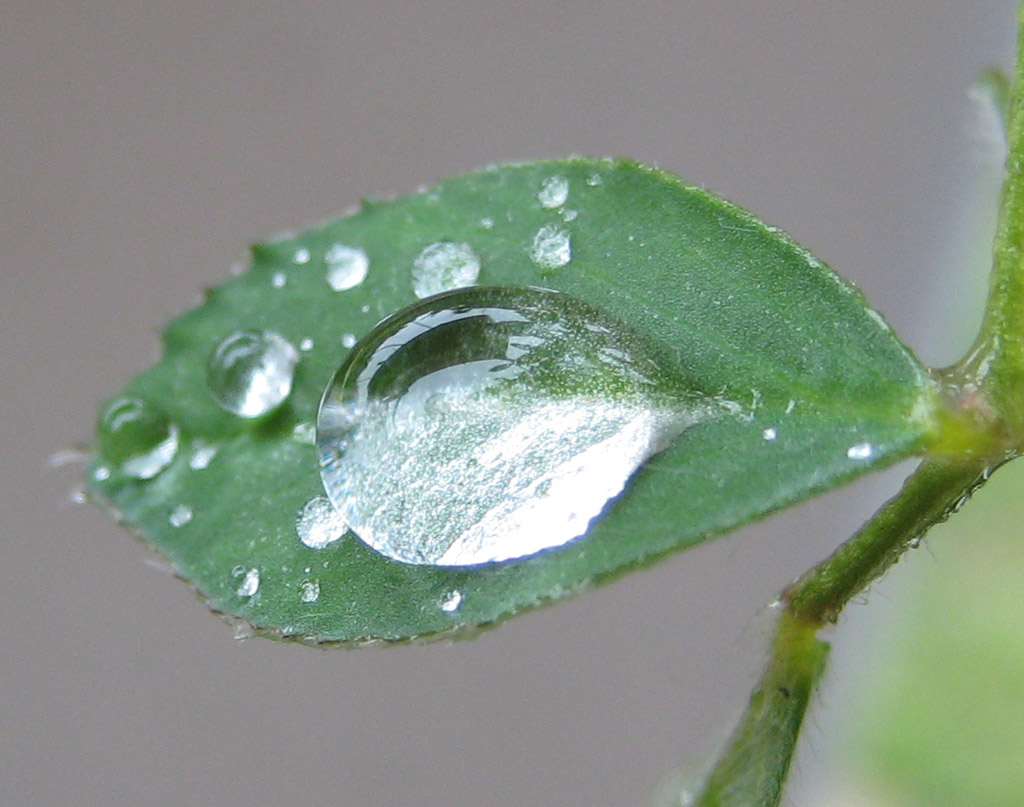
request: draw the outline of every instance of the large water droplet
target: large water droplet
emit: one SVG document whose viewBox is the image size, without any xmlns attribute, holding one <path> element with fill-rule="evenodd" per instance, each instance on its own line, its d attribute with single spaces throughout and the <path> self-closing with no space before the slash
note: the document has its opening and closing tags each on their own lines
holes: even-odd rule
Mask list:
<svg viewBox="0 0 1024 807">
<path fill-rule="evenodd" d="M 168 466 L 178 452 L 179 432 L 166 413 L 155 405 L 138 399 L 124 398 L 112 402 L 101 415 L 97 431 L 100 452 L 106 460 L 126 474 L 139 479 L 151 479 Z"/>
<path fill-rule="evenodd" d="M 308 500 L 298 514 L 296 520 L 296 531 L 300 540 L 305 546 L 315 549 L 320 549 L 341 538 L 347 530 L 347 526 L 328 499 L 322 496 L 318 496 Z"/>
<path fill-rule="evenodd" d="M 479 276 L 481 262 L 469 244 L 446 241 L 440 241 L 427 246 L 414 261 L 412 276 L 414 293 L 420 298 L 463 287 L 473 285 Z"/>
<path fill-rule="evenodd" d="M 531 260 L 542 270 L 549 270 L 559 268 L 569 263 L 571 259 L 571 244 L 569 232 L 554 225 L 545 225 L 539 229 L 535 236 L 530 252 Z"/>
<path fill-rule="evenodd" d="M 266 414 L 280 405 L 291 392 L 294 369 L 299 357 L 298 351 L 284 338 L 273 332 L 246 331 L 233 333 L 219 344 L 210 360 L 207 377 L 209 388 L 220 406 L 227 411 L 242 417 L 253 418 Z"/>
<path fill-rule="evenodd" d="M 538 195 L 538 199 L 544 208 L 553 209 L 564 205 L 568 198 L 569 192 L 569 183 L 566 177 L 557 175 L 545 179 Z"/>
<path fill-rule="evenodd" d="M 621 323 L 564 294 L 538 289 L 485 287 L 457 291 L 421 302 L 381 322 L 354 350 L 325 391 L 318 418 L 317 437 L 323 486 L 340 516 L 361 540 L 393 559 L 415 564 L 468 565 L 516 558 L 561 545 L 581 535 L 642 464 L 698 418 L 697 408 L 671 403 L 667 390 L 681 384 L 664 372 L 642 341 Z"/>
<path fill-rule="evenodd" d="M 367 275 L 369 266 L 369 261 L 365 252 L 361 249 L 340 244 L 336 244 L 327 251 L 324 257 L 326 267 L 326 279 L 329 286 L 336 291 L 351 289 L 363 282 Z"/>
</svg>

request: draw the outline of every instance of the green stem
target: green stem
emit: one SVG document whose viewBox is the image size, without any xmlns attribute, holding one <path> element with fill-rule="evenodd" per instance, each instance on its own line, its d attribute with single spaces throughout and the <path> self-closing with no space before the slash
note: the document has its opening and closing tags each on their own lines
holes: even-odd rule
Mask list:
<svg viewBox="0 0 1024 807">
<path fill-rule="evenodd" d="M 905 482 L 901 491 L 881 508 L 855 535 L 841 545 L 833 555 L 807 572 L 786 590 L 783 596 L 789 610 L 804 620 L 821 625 L 835 622 L 846 603 L 884 573 L 907 549 L 916 545 L 929 528 L 944 520 L 959 507 L 991 472 L 987 464 L 975 459 L 934 458 L 925 461 Z"/>
<path fill-rule="evenodd" d="M 998 415 L 1009 448 L 1017 450 L 1024 441 L 1024 91 L 1024 5 L 1023 1 L 1018 14 L 1019 40 L 1007 126 L 1008 155 L 993 254 L 993 263 L 988 301 L 980 334 L 973 350 L 953 371 L 968 392 L 982 391 L 981 406 Z"/>
<path fill-rule="evenodd" d="M 937 458 L 926 460 L 906 481 L 901 491 L 880 509 L 872 519 L 830 557 L 806 573 L 785 591 L 781 600 L 783 607 L 776 629 L 768 665 L 755 688 L 743 718 L 706 781 L 696 807 L 776 807 L 797 740 L 799 728 L 811 694 L 824 669 L 829 645 L 817 638 L 818 629 L 836 620 L 843 606 L 895 563 L 906 549 L 915 545 L 930 527 L 942 521 L 962 505 L 991 472 L 991 468 L 977 457 L 961 459 Z"/>
</svg>

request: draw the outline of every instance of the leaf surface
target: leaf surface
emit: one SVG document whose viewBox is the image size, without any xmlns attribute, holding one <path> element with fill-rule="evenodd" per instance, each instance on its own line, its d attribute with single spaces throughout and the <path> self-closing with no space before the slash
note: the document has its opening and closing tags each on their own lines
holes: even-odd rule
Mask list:
<svg viewBox="0 0 1024 807">
<path fill-rule="evenodd" d="M 282 240 L 254 246 L 251 271 L 209 292 L 205 304 L 171 322 L 164 332 L 165 358 L 130 382 L 123 395 L 159 405 L 179 429 L 179 449 L 172 463 L 151 479 L 134 479 L 97 455 L 89 473 L 92 492 L 172 562 L 216 610 L 247 621 L 262 633 L 317 642 L 396 640 L 477 628 L 686 547 L 919 450 L 933 437 L 937 392 L 924 369 L 855 290 L 781 232 L 735 207 L 662 171 L 623 161 L 575 159 L 495 168 L 445 181 L 433 189 L 391 201 L 365 203 L 357 213 Z M 647 462 L 583 537 L 520 560 L 463 568 L 410 565 L 387 559 L 351 535 L 315 550 L 296 538 L 295 515 L 311 497 L 322 494 L 316 450 L 309 441 L 321 394 L 350 348 L 382 318 L 415 302 L 411 268 L 426 247 L 441 240 L 469 245 L 481 263 L 477 284 L 542 287 L 561 291 L 623 321 L 658 348 L 660 357 L 688 386 L 678 394 L 712 401 L 720 415 L 687 429 L 663 452 Z M 263 418 L 243 419 L 219 408 L 206 383 L 207 364 L 218 343 L 237 330 L 274 331 L 302 350 L 290 396 L 280 408 Z M 365 280 L 338 292 L 326 282 L 325 256 L 338 244 L 363 250 L 370 262 Z M 538 239 L 553 233 L 568 238 L 569 262 L 535 260 Z M 217 451 L 205 468 L 192 467 L 204 448 Z M 184 506 L 192 517 L 185 524 L 171 516 Z"/>
</svg>

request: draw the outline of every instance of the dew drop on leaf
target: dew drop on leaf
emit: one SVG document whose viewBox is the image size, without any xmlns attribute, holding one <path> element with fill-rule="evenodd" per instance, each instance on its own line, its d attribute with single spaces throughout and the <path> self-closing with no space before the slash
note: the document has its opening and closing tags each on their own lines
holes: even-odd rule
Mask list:
<svg viewBox="0 0 1024 807">
<path fill-rule="evenodd" d="M 473 285 L 477 281 L 481 266 L 479 259 L 469 244 L 446 241 L 441 241 L 428 245 L 414 261 L 412 274 L 413 290 L 417 297 L 422 298 L 454 289 Z"/>
<path fill-rule="evenodd" d="M 569 183 L 566 177 L 559 175 L 555 175 L 545 179 L 538 194 L 538 198 L 543 208 L 552 209 L 557 208 L 565 204 L 568 198 L 569 192 Z"/>
<path fill-rule="evenodd" d="M 244 331 L 231 334 L 219 344 L 209 362 L 207 376 L 209 389 L 220 406 L 227 411 L 245 418 L 259 417 L 277 408 L 290 395 L 294 371 L 299 355 L 293 345 L 276 333 L 269 331 Z"/>
<path fill-rule="evenodd" d="M 238 596 L 243 597 L 252 597 L 258 592 L 260 584 L 260 574 L 258 569 L 252 568 L 247 571 L 237 589 Z"/>
<path fill-rule="evenodd" d="M 193 444 L 190 456 L 188 462 L 190 468 L 194 470 L 203 470 L 207 468 L 218 452 L 218 447 L 197 439 Z"/>
<path fill-rule="evenodd" d="M 326 281 L 333 291 L 341 291 L 353 288 L 361 284 L 368 274 L 369 261 L 365 252 L 361 249 L 340 244 L 336 244 L 327 251 L 324 257 L 326 268 Z"/>
<path fill-rule="evenodd" d="M 319 599 L 320 593 L 320 587 L 318 582 L 314 581 L 306 581 L 302 583 L 300 597 L 301 602 L 306 603 L 314 603 Z"/>
<path fill-rule="evenodd" d="M 122 398 L 111 403 L 101 415 L 98 426 L 98 439 L 100 452 L 107 461 L 126 475 L 140 479 L 149 479 L 157 475 L 174 459 L 178 450 L 179 430 L 164 411 L 154 404 L 134 398 Z"/>
<path fill-rule="evenodd" d="M 522 557 L 566 543 L 586 533 L 592 520 L 619 494 L 640 466 L 701 417 L 700 409 L 668 393 L 679 386 L 627 326 L 566 295 L 536 288 L 484 287 L 451 292 L 422 301 L 384 320 L 357 345 L 327 387 L 318 415 L 317 440 L 323 486 L 340 517 L 359 538 L 382 554 L 405 563 L 462 566 Z"/>
<path fill-rule="evenodd" d="M 183 504 L 178 504 L 171 512 L 169 518 L 170 525 L 174 527 L 181 527 L 191 522 L 193 516 L 193 512 L 191 508 Z"/>
<path fill-rule="evenodd" d="M 300 540 L 305 546 L 315 549 L 320 549 L 341 538 L 347 530 L 347 526 L 328 499 L 322 496 L 317 496 L 307 501 L 296 517 L 296 532 Z"/>
<path fill-rule="evenodd" d="M 447 613 L 455 613 L 461 605 L 463 598 L 462 592 L 455 590 L 451 592 L 441 601 L 440 606 L 441 610 Z"/>
<path fill-rule="evenodd" d="M 564 266 L 571 261 L 571 243 L 568 231 L 553 225 L 545 225 L 539 229 L 535 236 L 530 251 L 531 260 L 542 270 L 556 269 Z"/>
</svg>

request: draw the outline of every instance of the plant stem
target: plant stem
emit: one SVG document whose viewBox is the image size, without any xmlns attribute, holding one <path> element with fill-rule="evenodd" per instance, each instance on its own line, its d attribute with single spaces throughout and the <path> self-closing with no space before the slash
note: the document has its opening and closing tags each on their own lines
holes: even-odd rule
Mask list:
<svg viewBox="0 0 1024 807">
<path fill-rule="evenodd" d="M 900 492 L 884 505 L 867 524 L 827 559 L 808 571 L 785 591 L 780 601 L 783 607 L 773 639 L 769 661 L 753 693 L 744 716 L 706 782 L 696 807 L 776 807 L 809 698 L 824 669 L 829 645 L 817 638 L 818 629 L 835 621 L 844 605 L 883 573 L 934 524 L 939 523 L 960 507 L 990 474 L 992 469 L 978 457 L 954 459 L 944 457 L 925 460 L 906 481 Z"/>
<path fill-rule="evenodd" d="M 980 334 L 973 350 L 954 370 L 968 386 L 984 390 L 988 405 L 997 413 L 1007 432 L 1008 441 L 1019 446 L 1024 432 L 1024 91 L 1024 7 L 1022 1 L 1018 14 L 1019 38 L 1007 124 L 1007 160 L 993 253 L 993 263 L 988 301 Z"/>
<path fill-rule="evenodd" d="M 809 697 L 824 668 L 829 646 L 817 638 L 818 629 L 837 620 L 842 608 L 888 569 L 933 526 L 953 514 L 999 465 L 1021 454 L 1024 447 L 1024 0 L 1018 12 L 1018 48 L 1007 128 L 1008 156 L 996 235 L 990 289 L 982 329 L 972 351 L 942 377 L 951 412 L 946 437 L 936 454 L 924 460 L 898 493 L 830 557 L 804 574 L 782 594 L 783 610 L 776 627 L 769 662 L 752 695 L 743 718 L 706 781 L 694 807 L 777 807 Z M 960 428 L 970 419 L 977 428 Z"/>
</svg>

